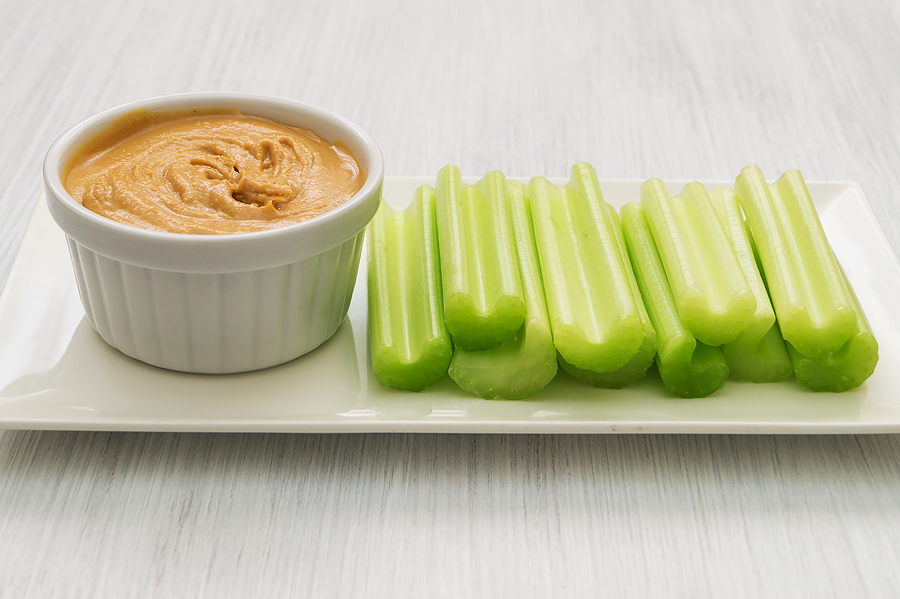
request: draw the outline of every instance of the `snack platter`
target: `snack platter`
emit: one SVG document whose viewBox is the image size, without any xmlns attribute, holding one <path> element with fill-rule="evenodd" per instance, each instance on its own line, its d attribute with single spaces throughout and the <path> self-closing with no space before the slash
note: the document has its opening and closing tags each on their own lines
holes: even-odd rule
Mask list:
<svg viewBox="0 0 900 599">
<path fill-rule="evenodd" d="M 425 392 L 411 393 L 381 388 L 370 371 L 366 322 L 365 254 L 347 320 L 324 346 L 287 364 L 261 371 L 229 375 L 194 375 L 164 370 L 138 362 L 109 347 L 89 326 L 79 299 L 65 241 L 40 196 L 0 299 L 0 429 L 251 432 L 592 433 L 861 433 L 900 432 L 899 316 L 894 306 L 900 294 L 900 264 L 875 219 L 861 188 L 853 182 L 807 182 L 829 239 L 849 276 L 879 342 L 879 362 L 872 377 L 858 389 L 839 394 L 809 392 L 792 379 L 781 383 L 760 385 L 731 381 L 709 398 L 684 400 L 667 394 L 653 369 L 642 382 L 621 390 L 595 389 L 560 372 L 546 389 L 530 400 L 489 402 L 463 392 L 446 376 Z M 408 204 L 417 185 L 434 183 L 430 177 L 384 178 L 384 199 L 397 208 Z M 637 198 L 641 180 L 600 180 L 605 199 L 617 208 Z M 687 181 L 665 181 L 671 193 L 677 193 Z M 703 181 L 710 189 L 733 181 Z"/>
</svg>

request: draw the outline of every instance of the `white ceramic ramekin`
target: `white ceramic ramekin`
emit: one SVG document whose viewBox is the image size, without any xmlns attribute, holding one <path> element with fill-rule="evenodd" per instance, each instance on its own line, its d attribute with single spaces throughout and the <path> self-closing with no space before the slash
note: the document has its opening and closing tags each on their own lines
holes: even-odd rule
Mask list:
<svg viewBox="0 0 900 599">
<path fill-rule="evenodd" d="M 374 140 L 359 127 L 330 111 L 290 100 L 236 93 L 189 93 L 143 100 L 106 110 L 70 128 L 51 146 L 45 159 L 43 173 L 50 212 L 67 237 L 80 296 L 91 326 L 112 346 L 134 358 L 166 369 L 203 373 L 228 373 L 255 370 L 283 363 L 313 350 L 330 337 L 346 316 L 357 275 L 365 228 L 379 207 L 384 173 L 383 157 Z M 72 152 L 123 114 L 139 108 L 154 110 L 177 110 L 199 108 L 229 108 L 311 130 L 327 140 L 343 142 L 367 173 L 365 184 L 355 196 L 337 208 L 308 221 L 265 231 L 225 235 L 188 235 L 144 230 L 115 222 L 85 208 L 67 193 L 60 178 Z"/>
</svg>

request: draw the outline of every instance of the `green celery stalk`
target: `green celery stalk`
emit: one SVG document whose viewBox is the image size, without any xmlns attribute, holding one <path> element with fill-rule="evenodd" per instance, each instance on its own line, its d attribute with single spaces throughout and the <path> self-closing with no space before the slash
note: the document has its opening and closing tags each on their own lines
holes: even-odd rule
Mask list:
<svg viewBox="0 0 900 599">
<path fill-rule="evenodd" d="M 768 185 L 757 165 L 743 168 L 735 183 L 735 189 L 755 241 L 773 305 L 783 337 L 800 353 L 810 357 L 822 357 L 839 350 L 858 330 L 857 313 L 854 309 L 849 288 L 844 281 L 800 172 L 796 170 L 784 173 L 774 185 Z"/>
<path fill-rule="evenodd" d="M 449 368 L 449 375 L 463 389 L 486 399 L 524 399 L 541 391 L 557 374 L 556 350 L 553 343 L 540 268 L 534 244 L 533 232 L 525 185 L 519 181 L 509 180 L 507 185 L 513 237 L 519 260 L 520 275 L 525 303 L 525 321 L 515 338 L 503 342 L 498 348 L 472 352 L 456 347 Z"/>
<path fill-rule="evenodd" d="M 644 304 L 640 290 L 634 275 L 630 260 L 623 260 L 630 287 L 638 304 L 644 335 L 643 341 L 634 357 L 620 369 L 610 372 L 598 372 L 577 368 L 568 363 L 561 355 L 558 357 L 560 365 L 565 371 L 577 379 L 597 387 L 618 389 L 634 383 L 642 379 L 653 362 L 657 351 L 656 334 Z M 607 203 L 605 207 L 614 226 L 616 238 L 620 253 L 624 257 L 628 256 L 619 218 L 614 208 Z"/>
<path fill-rule="evenodd" d="M 873 372 L 878 360 L 878 345 L 868 321 L 845 273 L 838 262 L 840 273 L 849 292 L 851 304 L 857 316 L 857 329 L 839 350 L 814 358 L 803 355 L 789 344 L 788 348 L 794 367 L 796 378 L 802 385 L 814 391 L 842 392 L 859 387 Z"/>
<path fill-rule="evenodd" d="M 494 348 L 517 334 L 525 320 L 525 305 L 508 212 L 506 180 L 503 174 L 497 171 L 490 172 L 474 185 L 463 184 L 458 167 L 449 165 L 438 171 L 436 197 L 445 321 L 455 346 L 472 351 Z"/>
<path fill-rule="evenodd" d="M 395 211 L 384 202 L 369 225 L 368 238 L 368 321 L 373 372 L 380 385 L 419 392 L 432 385 L 446 372 L 452 355 L 450 336 L 444 323 L 434 199 L 434 190 L 427 185 L 416 190 L 411 206 L 402 211 Z"/>
<path fill-rule="evenodd" d="M 542 272 L 554 343 L 565 361 L 577 368 L 601 372 L 615 371 L 623 367 L 635 356 L 644 339 L 644 330 L 637 302 L 629 284 L 622 256 L 616 241 L 614 226 L 608 215 L 596 175 L 592 167 L 586 163 L 578 163 L 573 166 L 570 180 L 565 187 L 557 187 L 541 176 L 531 179 L 529 186 L 535 239 Z"/>
<path fill-rule="evenodd" d="M 690 183 L 677 196 L 670 196 L 661 180 L 655 178 L 647 181 L 641 186 L 641 202 L 655 239 L 682 321 L 697 339 L 708 345 L 719 345 L 733 341 L 750 322 L 756 308 L 756 300 L 747 282 L 731 244 L 725 234 L 704 186 L 698 182 Z"/>
<path fill-rule="evenodd" d="M 657 337 L 657 366 L 666 390 L 674 395 L 685 398 L 706 397 L 722 387 L 728 378 L 729 370 L 721 349 L 698 341 L 681 320 L 678 308 L 647 219 L 640 203 L 633 202 L 621 208 L 621 217 L 625 240 L 636 278 Z"/>
<path fill-rule="evenodd" d="M 723 344 L 721 348 L 729 367 L 730 374 L 734 379 L 759 383 L 778 382 L 788 377 L 794 372 L 791 360 L 777 324 L 774 312 L 763 280 L 758 269 L 753 247 L 734 191 L 726 186 L 710 191 L 710 198 L 727 237 L 731 243 L 738 261 L 756 301 L 756 309 L 750 322 L 734 341 Z"/>
</svg>

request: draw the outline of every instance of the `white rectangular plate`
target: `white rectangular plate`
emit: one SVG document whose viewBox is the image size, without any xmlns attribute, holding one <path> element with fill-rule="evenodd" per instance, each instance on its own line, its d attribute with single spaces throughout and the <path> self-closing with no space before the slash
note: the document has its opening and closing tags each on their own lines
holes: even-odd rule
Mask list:
<svg viewBox="0 0 900 599">
<path fill-rule="evenodd" d="M 178 431 L 535 433 L 845 433 L 900 432 L 900 362 L 898 300 L 900 296 L 900 266 L 858 185 L 847 182 L 814 182 L 808 184 L 833 247 L 855 287 L 880 344 L 880 361 L 872 377 L 859 389 L 841 394 L 811 393 L 792 380 L 777 384 L 757 385 L 732 381 L 710 398 L 686 400 L 667 395 L 655 371 L 637 385 L 621 390 L 594 389 L 561 372 L 543 392 L 526 401 L 487 401 L 461 392 L 447 376 L 424 393 L 406 393 L 380 387 L 371 373 L 367 345 L 365 269 L 364 261 L 348 317 L 331 340 L 319 349 L 288 364 L 263 371 L 234 375 L 194 375 L 161 370 L 128 358 L 105 344 L 89 325 L 80 304 L 63 235 L 52 220 L 42 199 L 38 203 L 0 299 L 0 428 L 39 429 Z M 407 204 L 418 184 L 433 183 L 431 178 L 385 178 L 384 198 L 397 207 Z M 618 207 L 637 198 L 641 181 L 605 180 L 600 183 L 607 201 Z M 678 192 L 685 182 L 667 182 L 671 192 Z M 711 188 L 728 182 L 705 182 Z"/>
</svg>

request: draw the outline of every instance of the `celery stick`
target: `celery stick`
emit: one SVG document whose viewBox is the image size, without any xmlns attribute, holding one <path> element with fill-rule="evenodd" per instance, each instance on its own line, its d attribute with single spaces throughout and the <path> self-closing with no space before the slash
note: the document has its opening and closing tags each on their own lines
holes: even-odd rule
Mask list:
<svg viewBox="0 0 900 599">
<path fill-rule="evenodd" d="M 614 371 L 608 372 L 599 372 L 578 368 L 566 362 L 562 355 L 558 355 L 559 365 L 563 370 L 578 380 L 600 388 L 619 389 L 632 384 L 644 378 L 656 355 L 655 333 L 653 337 L 645 336 L 644 341 L 635 356 L 624 366 Z"/>
<path fill-rule="evenodd" d="M 776 318 L 763 280 L 759 272 L 753 248 L 734 191 L 723 186 L 710 192 L 710 198 L 727 237 L 731 243 L 738 261 L 756 301 L 756 310 L 747 326 L 734 341 L 723 344 L 721 348 L 729 367 L 731 378 L 758 383 L 777 382 L 790 376 L 794 371 L 787 349 L 775 322 Z"/>
<path fill-rule="evenodd" d="M 516 335 L 525 320 L 525 306 L 508 212 L 506 180 L 502 173 L 495 171 L 488 173 L 475 185 L 464 184 L 457 167 L 449 165 L 439 171 L 436 186 L 436 199 L 445 321 L 455 346 L 472 351 L 494 348 Z"/>
<path fill-rule="evenodd" d="M 605 209 L 605 205 L 594 170 L 586 162 L 573 165 L 570 181 L 565 187 L 557 187 L 542 177 L 532 178 L 529 188 L 536 241 L 555 346 L 566 362 L 578 368 L 602 372 L 614 371 L 626 365 L 636 354 L 643 341 L 644 333 L 637 302 L 629 285 L 623 259 L 615 238 L 615 229 Z"/>
<path fill-rule="evenodd" d="M 493 349 L 472 352 L 455 348 L 448 375 L 463 389 L 486 399 L 524 399 L 541 391 L 554 377 L 557 371 L 556 352 L 553 342 L 540 269 L 534 243 L 530 212 L 527 202 L 525 185 L 518 181 L 508 181 L 508 193 L 513 235 L 517 252 L 526 310 L 525 322 L 516 337 Z"/>
<path fill-rule="evenodd" d="M 641 186 L 641 202 L 655 239 L 682 321 L 697 339 L 708 345 L 720 345 L 734 340 L 749 323 L 756 308 L 756 301 L 703 185 L 699 183 L 690 183 L 677 196 L 670 196 L 661 180 L 651 178 Z"/>
<path fill-rule="evenodd" d="M 767 184 L 759 168 L 749 165 L 742 170 L 735 183 L 735 189 L 753 235 L 781 332 L 786 340 L 799 352 L 809 357 L 821 357 L 839 350 L 857 330 L 857 315 L 808 191 L 799 170 L 785 172 L 774 185 Z"/>
<path fill-rule="evenodd" d="M 630 287 L 637 301 L 644 332 L 643 342 L 634 357 L 620 369 L 610 372 L 597 372 L 578 368 L 570 364 L 560 355 L 558 359 L 561 367 L 568 373 L 577 379 L 598 387 L 618 389 L 636 382 L 644 377 L 648 369 L 653 362 L 656 354 L 656 334 L 643 302 L 642 296 L 633 272 L 630 259 L 623 260 Z M 623 258 L 628 256 L 627 250 L 618 216 L 612 206 L 606 203 L 605 207 L 614 227 L 618 247 Z"/>
<path fill-rule="evenodd" d="M 849 294 L 852 307 L 857 317 L 857 329 L 838 351 L 828 353 L 816 358 L 805 356 L 789 345 L 788 347 L 794 367 L 797 380 L 804 386 L 814 391 L 842 392 L 859 387 L 873 372 L 878 360 L 878 345 L 868 321 L 845 273 L 838 262 L 839 270 Z"/>
<path fill-rule="evenodd" d="M 446 372 L 452 355 L 450 336 L 444 324 L 433 189 L 423 185 L 416 192 L 412 203 L 405 211 L 395 211 L 384 202 L 369 226 L 368 237 L 368 308 L 370 347 L 374 374 L 381 385 L 418 392 L 432 385 Z"/>
<path fill-rule="evenodd" d="M 705 397 L 723 387 L 730 373 L 720 348 L 698 342 L 682 321 L 648 222 L 640 203 L 633 202 L 621 208 L 621 216 L 625 240 L 634 270 L 649 316 L 657 335 L 657 352 L 656 363 L 666 390 L 674 395 L 682 397 Z"/>
</svg>

